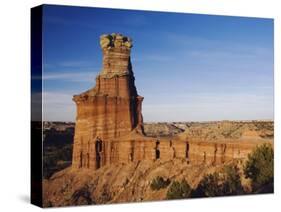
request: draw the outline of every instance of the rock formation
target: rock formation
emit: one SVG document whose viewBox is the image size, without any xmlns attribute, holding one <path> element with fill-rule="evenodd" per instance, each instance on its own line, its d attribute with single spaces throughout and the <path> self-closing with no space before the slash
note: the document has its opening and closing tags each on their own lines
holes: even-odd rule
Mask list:
<svg viewBox="0 0 281 212">
<path fill-rule="evenodd" d="M 258 128 L 239 124 L 235 125 L 235 130 L 233 130 L 233 124 L 229 122 L 216 123 L 209 125 L 198 127 L 192 127 L 187 129 L 181 135 L 168 138 L 159 138 L 145 136 L 143 132 L 142 105 L 143 97 L 139 96 L 137 92 L 130 57 L 130 53 L 132 46 L 132 40 L 120 34 L 101 35 L 100 42 L 103 55 L 103 66 L 101 72 L 96 78 L 96 86 L 93 88 L 79 95 L 74 96 L 73 99 L 77 106 L 77 113 L 75 131 L 72 166 L 74 168 L 88 168 L 96 170 L 106 165 L 135 162 L 146 160 L 152 161 L 157 160 L 172 160 L 178 158 L 183 159 L 192 164 L 200 164 L 202 163 L 212 165 L 222 164 L 235 159 L 241 160 L 246 158 L 248 153 L 256 146 L 270 140 L 264 138 L 269 133 L 265 132 L 260 135 L 254 131 Z M 243 134 L 248 127 L 251 132 Z"/>
<path fill-rule="evenodd" d="M 150 187 L 152 180 L 161 175 L 166 179 L 175 180 L 185 179 L 194 189 L 204 175 L 222 169 L 225 164 L 235 162 L 241 167 L 248 154 L 257 146 L 266 143 L 273 144 L 274 131 L 273 126 L 266 126 L 262 123 L 243 123 L 217 122 L 205 124 L 185 125 L 176 125 L 170 128 L 156 126 L 149 130 L 151 135 L 159 133 L 167 137 L 150 137 L 143 134 L 142 104 L 143 97 L 139 96 L 135 86 L 130 57 L 130 53 L 132 46 L 132 39 L 118 34 L 102 35 L 100 40 L 103 56 L 103 67 L 96 79 L 95 87 L 79 95 L 73 97 L 77 107 L 77 112 L 73 147 L 72 166 L 54 174 L 50 179 L 43 182 L 44 207 L 89 204 L 96 204 L 122 202 L 156 200 L 162 200 L 166 198 L 167 188 L 156 191 L 152 191 Z M 169 132 L 180 132 L 185 131 L 177 135 Z"/>
<path fill-rule="evenodd" d="M 77 111 L 75 133 L 73 159 L 73 167 L 79 168 L 84 167 L 96 169 L 98 160 L 103 160 L 100 154 L 104 151 L 105 146 L 104 142 L 111 138 L 116 138 L 128 134 L 134 129 L 143 134 L 143 123 L 141 109 L 143 98 L 138 95 L 134 82 L 134 76 L 132 71 L 132 67 L 130 59 L 130 54 L 132 46 L 132 40 L 120 34 L 111 34 L 109 35 L 102 35 L 100 39 L 100 45 L 102 49 L 103 57 L 103 66 L 101 72 L 96 78 L 96 86 L 93 88 L 79 95 L 75 95 L 73 98 L 77 106 Z M 100 142 L 96 143 L 97 138 Z"/>
</svg>

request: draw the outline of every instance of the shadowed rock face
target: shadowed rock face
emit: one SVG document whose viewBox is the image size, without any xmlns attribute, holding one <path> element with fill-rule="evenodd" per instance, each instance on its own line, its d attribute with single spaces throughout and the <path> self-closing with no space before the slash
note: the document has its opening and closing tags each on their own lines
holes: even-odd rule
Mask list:
<svg viewBox="0 0 281 212">
<path fill-rule="evenodd" d="M 128 134 L 135 128 L 141 135 L 143 132 L 143 121 L 141 112 L 141 108 L 143 97 L 139 96 L 134 83 L 135 79 L 133 73 L 130 58 L 132 43 L 131 39 L 120 34 L 111 34 L 100 36 L 100 44 L 103 55 L 103 66 L 101 72 L 96 78 L 96 85 L 91 89 L 79 95 L 75 95 L 73 99 L 76 104 L 77 109 L 74 144 L 73 157 L 73 167 L 79 168 L 84 167 L 96 169 L 97 165 L 97 157 L 102 164 L 103 157 L 99 156 L 104 150 L 105 144 L 101 143 L 109 139 L 116 138 Z M 101 142 L 99 147 L 99 151 L 96 151 L 96 141 L 98 137 Z"/>
</svg>

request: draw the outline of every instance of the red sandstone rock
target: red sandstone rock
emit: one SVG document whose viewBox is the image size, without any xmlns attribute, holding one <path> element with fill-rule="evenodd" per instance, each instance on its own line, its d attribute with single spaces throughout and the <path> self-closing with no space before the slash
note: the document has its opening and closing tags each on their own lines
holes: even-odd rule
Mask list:
<svg viewBox="0 0 281 212">
<path fill-rule="evenodd" d="M 116 138 L 130 133 L 133 129 L 137 129 L 139 133 L 143 133 L 143 123 L 141 109 L 143 98 L 138 95 L 134 82 L 135 79 L 132 70 L 130 58 L 130 54 L 132 43 L 130 38 L 118 34 L 102 35 L 100 42 L 103 54 L 103 67 L 101 72 L 96 78 L 96 86 L 93 88 L 79 95 L 74 96 L 73 99 L 77 106 L 77 111 L 75 132 L 73 158 L 73 167 L 79 168 L 80 167 L 96 168 L 97 164 L 96 157 L 99 157 L 101 164 L 105 163 L 105 151 L 107 146 L 105 143 L 111 138 Z M 96 152 L 96 140 L 98 136 L 102 140 L 100 152 Z"/>
<path fill-rule="evenodd" d="M 172 160 L 178 158 L 183 159 L 193 164 L 206 164 L 215 165 L 224 163 L 233 160 L 244 160 L 247 156 L 256 146 L 265 142 L 272 142 L 272 140 L 264 139 L 255 131 L 256 129 L 247 125 L 242 125 L 234 131 L 232 129 L 234 125 L 230 122 L 226 122 L 205 126 L 190 128 L 180 135 L 169 139 L 160 139 L 144 136 L 143 131 L 143 122 L 141 110 L 143 98 L 137 94 L 130 58 L 130 51 L 132 46 L 132 42 L 130 38 L 118 34 L 102 35 L 100 42 L 103 54 L 103 67 L 101 72 L 96 78 L 96 86 L 93 88 L 79 95 L 74 96 L 73 99 L 77 106 L 77 112 L 74 142 L 72 168 L 89 168 L 95 170 L 100 168 L 106 165 L 135 162 L 143 160 L 155 161 L 156 160 Z M 252 133 L 246 132 L 248 129 Z"/>
</svg>

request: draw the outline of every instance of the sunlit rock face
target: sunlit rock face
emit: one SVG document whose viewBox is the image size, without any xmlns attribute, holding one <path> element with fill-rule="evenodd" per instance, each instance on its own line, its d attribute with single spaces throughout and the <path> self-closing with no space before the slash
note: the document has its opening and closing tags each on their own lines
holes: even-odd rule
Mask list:
<svg viewBox="0 0 281 212">
<path fill-rule="evenodd" d="M 114 34 L 103 35 L 99 38 L 103 56 L 103 66 L 101 72 L 97 75 L 95 87 L 79 95 L 75 95 L 73 99 L 77 107 L 72 166 L 74 168 L 88 168 L 93 170 L 97 170 L 106 165 L 122 163 L 123 164 L 145 160 L 153 161 L 160 160 L 166 161 L 170 160 L 179 159 L 192 164 L 201 164 L 216 165 L 225 163 L 234 160 L 242 160 L 246 159 L 248 154 L 257 146 L 265 142 L 272 142 L 272 139 L 264 139 L 266 132 L 260 131 L 250 124 L 237 124 L 229 122 L 215 123 L 211 123 L 207 126 L 188 128 L 180 135 L 167 138 L 158 138 L 145 136 L 143 132 L 142 103 L 143 97 L 139 96 L 136 89 L 134 76 L 131 63 L 130 56 L 132 45 L 132 40 L 124 35 L 112 33 Z"/>
<path fill-rule="evenodd" d="M 130 59 L 130 54 L 132 46 L 132 40 L 120 34 L 101 35 L 100 39 L 100 44 L 103 55 L 103 66 L 101 71 L 96 78 L 96 86 L 79 95 L 75 95 L 73 99 L 77 107 L 75 134 L 74 142 L 73 163 L 73 167 L 80 168 L 78 167 L 96 168 L 103 164 L 106 157 L 105 153 L 106 143 L 109 139 L 116 138 L 127 134 L 134 130 L 141 134 L 143 133 L 143 123 L 141 109 L 143 98 L 136 93 L 135 80 Z M 96 164 L 97 156 L 100 164 Z M 101 140 L 100 144 L 97 144 L 97 140 Z"/>
</svg>

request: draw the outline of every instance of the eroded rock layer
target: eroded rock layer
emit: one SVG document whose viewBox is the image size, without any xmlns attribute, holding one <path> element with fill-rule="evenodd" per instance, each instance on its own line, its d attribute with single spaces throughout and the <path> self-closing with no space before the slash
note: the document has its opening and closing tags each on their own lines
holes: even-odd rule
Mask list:
<svg viewBox="0 0 281 212">
<path fill-rule="evenodd" d="M 77 110 L 74 142 L 73 159 L 72 163 L 74 168 L 80 168 L 84 167 L 97 169 L 105 159 L 102 155 L 104 155 L 105 144 L 108 139 L 115 138 L 125 135 L 135 129 L 141 134 L 143 133 L 143 124 L 141 108 L 143 97 L 138 95 L 134 82 L 134 78 L 130 58 L 130 54 L 132 43 L 130 38 L 117 34 L 102 35 L 100 39 L 100 43 L 103 55 L 103 66 L 101 72 L 96 78 L 96 86 L 93 88 L 79 95 L 75 95 L 73 98 L 77 106 Z"/>
<path fill-rule="evenodd" d="M 74 168 L 88 168 L 96 170 L 106 165 L 136 162 L 144 160 L 152 161 L 159 160 L 166 160 L 183 159 L 189 163 L 198 164 L 219 165 L 232 160 L 242 160 L 246 159 L 248 154 L 258 145 L 265 143 L 273 143 L 273 134 L 272 130 L 265 130 L 264 127 L 252 124 L 233 123 L 229 122 L 214 123 L 206 125 L 189 127 L 182 133 L 176 136 L 172 135 L 166 138 L 148 137 L 143 134 L 142 104 L 143 98 L 138 95 L 134 81 L 135 80 L 130 59 L 130 53 L 132 46 L 132 40 L 119 34 L 101 35 L 100 42 L 103 55 L 103 66 L 101 71 L 96 78 L 96 83 L 95 87 L 79 95 L 74 96 L 73 99 L 77 106 L 77 113 L 75 131 L 72 166 Z"/>
</svg>

